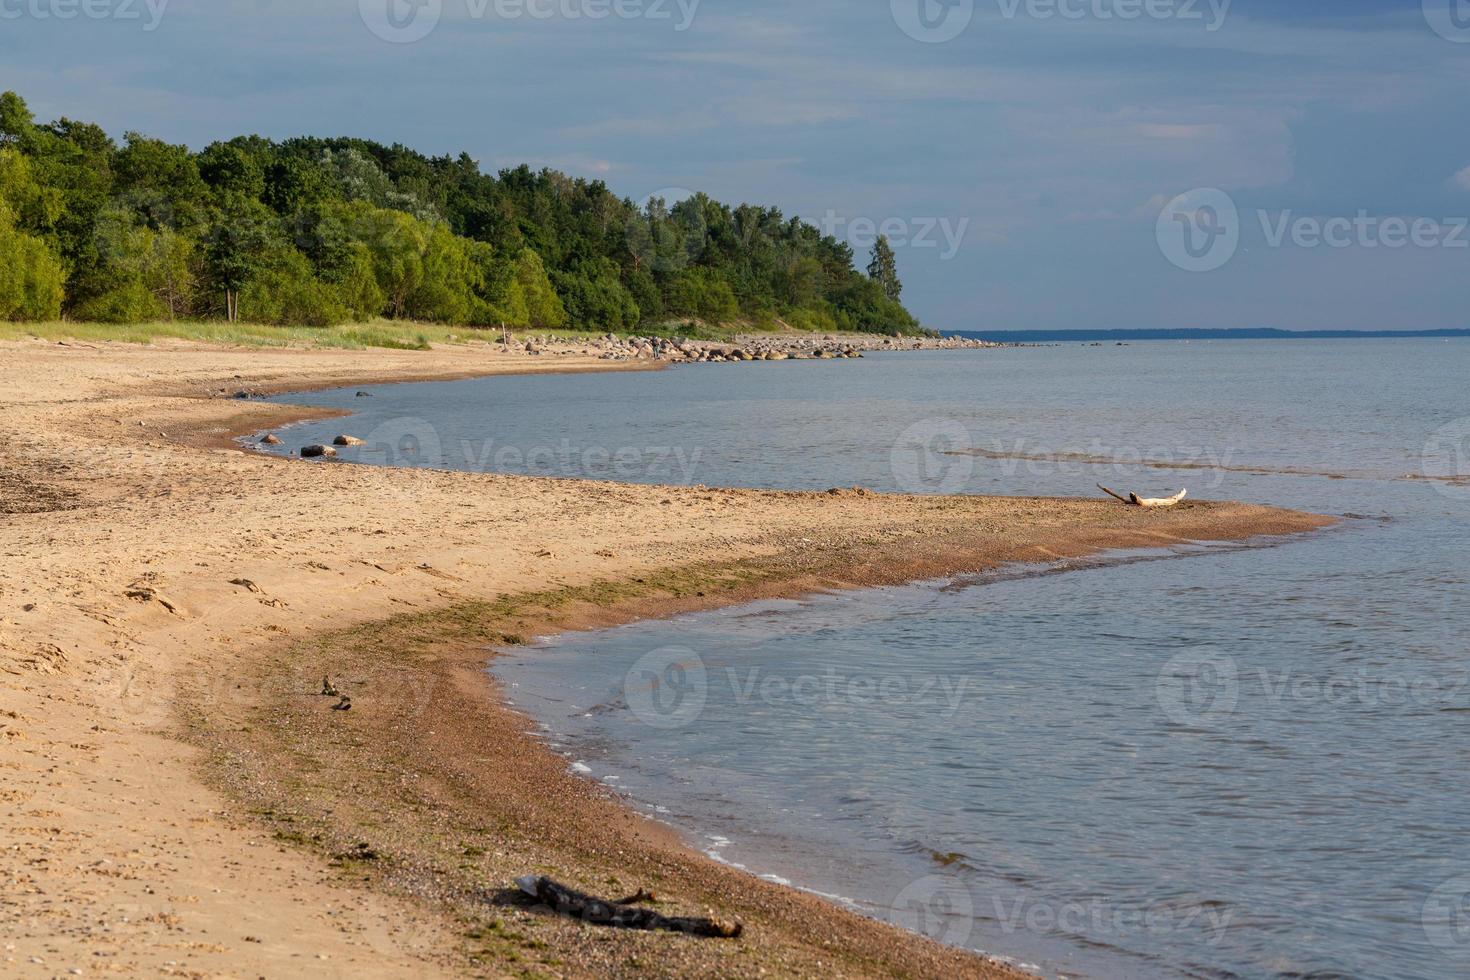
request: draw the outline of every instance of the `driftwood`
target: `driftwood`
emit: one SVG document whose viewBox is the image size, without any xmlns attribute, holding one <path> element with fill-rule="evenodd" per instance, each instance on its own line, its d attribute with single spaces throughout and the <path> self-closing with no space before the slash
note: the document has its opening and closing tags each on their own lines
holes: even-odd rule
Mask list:
<svg viewBox="0 0 1470 980">
<path fill-rule="evenodd" d="M 634 907 L 628 902 L 651 899 L 651 895 L 641 892 L 625 902 L 609 902 L 574 890 L 543 876 L 529 875 L 516 879 L 516 884 L 524 892 L 545 904 L 558 913 L 596 924 L 616 928 L 681 932 L 697 936 L 715 938 L 737 938 L 743 931 L 743 924 L 714 918 L 668 917 L 648 909 Z"/>
<path fill-rule="evenodd" d="M 1178 505 L 1186 498 L 1188 491 L 1183 489 L 1175 496 L 1167 498 L 1141 498 L 1135 493 L 1129 493 L 1126 497 L 1100 484 L 1097 487 L 1104 492 L 1128 505 L 1152 509 L 1173 507 Z"/>
</svg>

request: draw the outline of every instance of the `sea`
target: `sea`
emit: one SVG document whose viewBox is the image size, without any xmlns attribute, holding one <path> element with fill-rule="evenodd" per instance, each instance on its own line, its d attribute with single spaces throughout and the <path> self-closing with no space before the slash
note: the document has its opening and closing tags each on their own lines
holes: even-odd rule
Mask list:
<svg viewBox="0 0 1470 980">
<path fill-rule="evenodd" d="M 340 451 L 342 461 L 687 485 L 1099 497 L 1098 484 L 1151 496 L 1246 500 L 1337 515 L 1337 526 L 1291 539 L 1135 551 L 895 587 L 764 603 L 546 639 L 489 662 L 508 697 L 567 765 L 676 829 L 717 860 L 1049 977 L 1461 978 L 1470 972 L 1470 339 L 1162 341 L 877 354 L 850 360 L 683 366 L 660 372 L 517 376 L 333 390 L 278 399 L 352 411 L 354 416 L 284 429 L 281 453 L 349 431 L 367 444 Z"/>
</svg>

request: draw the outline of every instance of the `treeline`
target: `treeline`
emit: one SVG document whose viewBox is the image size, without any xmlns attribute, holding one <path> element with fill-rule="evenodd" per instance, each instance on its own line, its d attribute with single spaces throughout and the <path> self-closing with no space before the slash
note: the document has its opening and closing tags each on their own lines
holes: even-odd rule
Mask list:
<svg viewBox="0 0 1470 980">
<path fill-rule="evenodd" d="M 406 148 L 355 139 L 300 138 L 277 142 L 250 135 L 192 150 L 128 132 L 120 146 L 96 125 L 64 119 L 38 124 L 19 95 L 0 94 L 0 319 L 70 319 L 125 323 L 184 318 L 219 318 L 286 325 L 326 325 L 388 317 L 467 325 L 624 331 L 677 319 L 772 326 L 779 320 L 804 329 L 909 333 L 921 328 L 899 301 L 900 286 L 886 241 L 877 245 L 868 275 L 856 270 L 851 247 L 771 208 L 723 205 L 701 194 L 675 204 L 654 200 L 642 207 L 613 195 L 603 183 L 522 167 L 487 176 L 469 156 L 429 158 Z"/>
</svg>

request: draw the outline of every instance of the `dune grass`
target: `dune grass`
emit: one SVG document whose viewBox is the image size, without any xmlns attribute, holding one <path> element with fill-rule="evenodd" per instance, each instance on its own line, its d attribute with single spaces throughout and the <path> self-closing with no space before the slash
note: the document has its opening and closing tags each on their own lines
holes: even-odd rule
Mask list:
<svg viewBox="0 0 1470 980">
<path fill-rule="evenodd" d="M 377 348 L 422 350 L 434 345 L 500 343 L 502 331 L 413 321 L 380 319 L 371 322 L 330 327 L 281 326 L 208 320 L 198 321 L 164 321 L 139 324 L 117 324 L 63 321 L 37 323 L 0 321 L 0 341 L 35 339 L 50 341 L 149 343 L 174 340 L 224 346 L 358 349 Z M 785 324 L 773 327 L 748 321 L 717 325 L 689 318 L 675 318 L 641 326 L 635 334 L 729 342 L 741 334 L 781 332 Z M 541 337 L 570 342 L 587 341 L 603 336 L 603 331 L 555 329 L 512 331 L 512 338 Z"/>
<path fill-rule="evenodd" d="M 326 327 L 290 327 L 217 321 L 178 321 L 137 324 L 114 324 L 75 322 L 20 323 L 0 322 L 0 340 L 40 339 L 50 341 L 152 343 L 165 340 L 177 340 L 229 346 L 262 347 L 427 349 L 434 344 L 496 343 L 502 338 L 500 332 L 409 321 L 379 320 L 368 323 Z M 589 337 L 589 333 L 557 331 L 561 336 Z"/>
</svg>

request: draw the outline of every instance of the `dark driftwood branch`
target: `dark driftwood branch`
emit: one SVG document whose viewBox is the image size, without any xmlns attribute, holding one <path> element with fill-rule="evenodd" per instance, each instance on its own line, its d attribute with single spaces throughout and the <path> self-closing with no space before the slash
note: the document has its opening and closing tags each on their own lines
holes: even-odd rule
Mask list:
<svg viewBox="0 0 1470 980">
<path fill-rule="evenodd" d="M 569 888 L 543 876 L 525 876 L 515 881 L 522 891 L 544 903 L 558 913 L 596 924 L 616 928 L 681 932 L 697 936 L 716 938 L 736 938 L 744 931 L 742 923 L 711 918 L 683 917 L 667 917 L 649 909 L 634 907 L 628 904 L 609 902 Z M 644 899 L 641 892 L 632 899 Z"/>
</svg>

